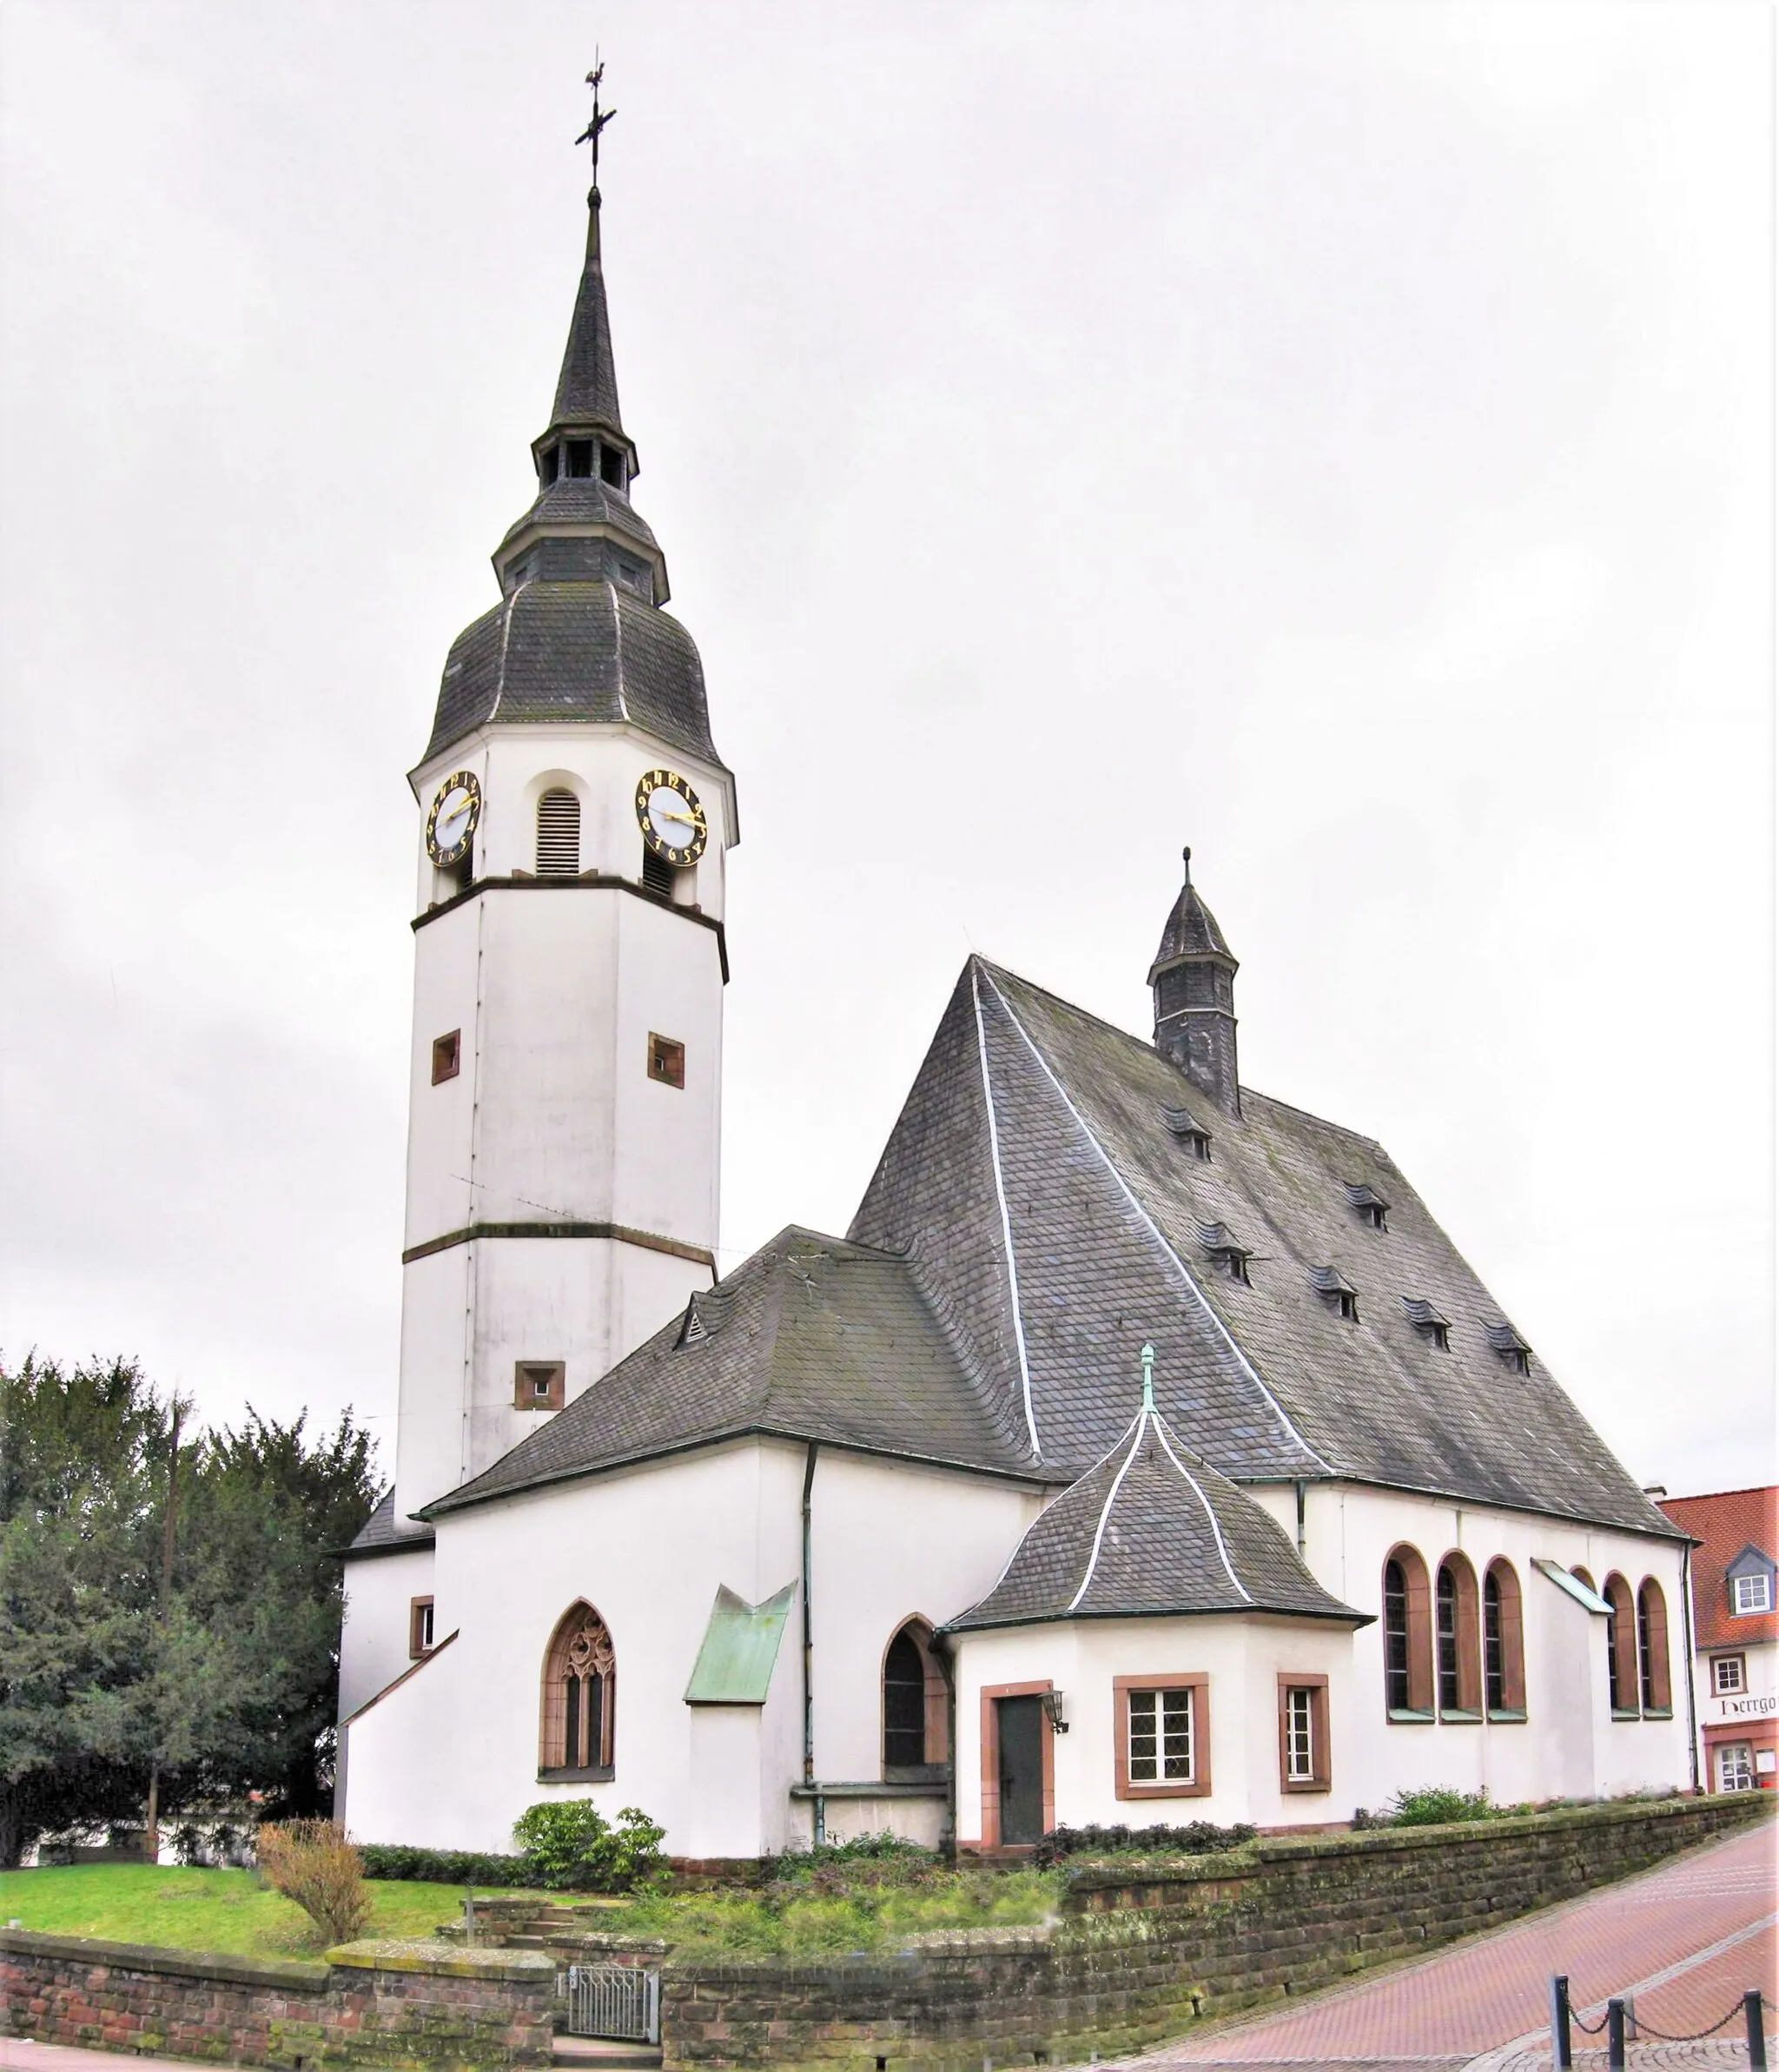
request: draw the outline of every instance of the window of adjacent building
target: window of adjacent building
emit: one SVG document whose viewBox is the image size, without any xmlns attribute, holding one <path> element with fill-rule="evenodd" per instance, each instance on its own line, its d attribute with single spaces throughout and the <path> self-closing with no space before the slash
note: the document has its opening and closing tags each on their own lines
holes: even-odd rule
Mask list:
<svg viewBox="0 0 1779 2072">
<path fill-rule="evenodd" d="M 1728 1695 L 1741 1693 L 1747 1689 L 1745 1658 L 1740 1655 L 1714 1657 L 1712 1666 L 1712 1688 L 1715 1695 Z"/>
<path fill-rule="evenodd" d="M 1204 1795 L 1210 1791 L 1207 1678 L 1202 1674 L 1114 1678 L 1116 1794 L 1120 1798 Z"/>
<path fill-rule="evenodd" d="M 447 1034 L 435 1039 L 432 1045 L 432 1082 L 435 1085 L 459 1076 L 460 1066 L 461 1031 L 454 1029 Z"/>
<path fill-rule="evenodd" d="M 1665 1598 L 1658 1583 L 1652 1578 L 1645 1579 L 1638 1590 L 1636 1605 L 1638 1691 L 1642 1709 L 1646 1716 L 1663 1716 L 1671 1711 Z"/>
<path fill-rule="evenodd" d="M 1404 1544 L 1393 1550 L 1385 1565 L 1383 1578 L 1384 1647 L 1386 1708 L 1392 1718 L 1412 1720 L 1432 1718 L 1434 1698 L 1434 1643 L 1430 1585 L 1425 1564 L 1417 1550 Z"/>
<path fill-rule="evenodd" d="M 538 804 L 536 838 L 536 871 L 539 876 L 577 876 L 579 871 L 580 798 L 566 788 L 554 788 L 542 793 Z"/>
<path fill-rule="evenodd" d="M 584 1600 L 572 1606 L 559 1624 L 546 1656 L 540 1720 L 540 1771 L 549 1772 L 610 1774 L 614 1760 L 615 1654 L 610 1633 L 596 1610 Z"/>
<path fill-rule="evenodd" d="M 431 1651 L 434 1645 L 434 1599 L 430 1596 L 412 1598 L 410 1606 L 410 1658 L 418 1659 Z"/>
<path fill-rule="evenodd" d="M 1319 1791 L 1330 1788 L 1326 1677 L 1280 1673 L 1280 1784 L 1286 1792 Z"/>
<path fill-rule="evenodd" d="M 651 1032 L 648 1040 L 648 1078 L 682 1090 L 684 1087 L 685 1049 L 683 1043 Z"/>
<path fill-rule="evenodd" d="M 1491 1717 L 1521 1718 L 1524 1718 L 1524 1684 L 1521 1602 L 1518 1577 L 1510 1561 L 1498 1559 L 1491 1564 L 1485 1578 L 1483 1599 L 1485 1704 Z"/>
<path fill-rule="evenodd" d="M 1610 1607 L 1606 1623 L 1610 1708 L 1616 1716 L 1634 1716 L 1637 1709 L 1637 1619 L 1629 1585 L 1621 1575 L 1609 1575 L 1600 1592 Z"/>
<path fill-rule="evenodd" d="M 563 1361 L 521 1360 L 515 1362 L 514 1407 L 521 1410 L 553 1411 L 563 1408 L 565 1400 L 565 1365 Z"/>
<path fill-rule="evenodd" d="M 1764 1612 L 1773 1609 L 1772 1577 L 1764 1571 L 1736 1575 L 1732 1580 L 1732 1602 L 1734 1612 L 1738 1615 Z"/>
<path fill-rule="evenodd" d="M 1715 1751 L 1716 1771 L 1716 1788 L 1719 1792 L 1732 1792 L 1750 1791 L 1757 1789 L 1752 1745 L 1747 1742 L 1717 1744 Z"/>
</svg>

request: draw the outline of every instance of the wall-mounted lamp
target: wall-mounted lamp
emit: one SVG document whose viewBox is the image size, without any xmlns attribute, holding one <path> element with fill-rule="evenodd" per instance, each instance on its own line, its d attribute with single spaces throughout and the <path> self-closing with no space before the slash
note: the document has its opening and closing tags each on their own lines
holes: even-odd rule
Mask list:
<svg viewBox="0 0 1779 2072">
<path fill-rule="evenodd" d="M 1061 1734 L 1068 1731 L 1068 1723 L 1062 1716 L 1063 1693 L 1054 1689 L 1042 1693 L 1042 1703 L 1044 1715 L 1053 1732 Z"/>
</svg>

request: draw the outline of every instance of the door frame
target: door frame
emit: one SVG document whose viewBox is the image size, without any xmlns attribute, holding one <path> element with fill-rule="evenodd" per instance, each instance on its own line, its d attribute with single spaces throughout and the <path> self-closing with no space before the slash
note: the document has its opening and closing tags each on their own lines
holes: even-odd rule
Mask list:
<svg viewBox="0 0 1779 2072">
<path fill-rule="evenodd" d="M 1001 1832 L 999 1720 L 996 1702 L 1002 1698 L 1046 1695 L 1055 1688 L 1052 1680 L 1047 1679 L 981 1686 L 981 1844 L 984 1849 L 1030 1848 L 1031 1844 L 1002 1844 Z M 1056 1825 L 1054 1766 L 1055 1731 L 1045 1718 L 1041 1732 L 1042 1780 L 1042 1828 L 1047 1834 Z"/>
</svg>

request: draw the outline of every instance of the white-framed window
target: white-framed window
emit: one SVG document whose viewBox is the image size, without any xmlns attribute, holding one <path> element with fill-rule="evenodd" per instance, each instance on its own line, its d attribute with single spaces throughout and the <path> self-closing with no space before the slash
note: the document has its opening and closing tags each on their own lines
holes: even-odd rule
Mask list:
<svg viewBox="0 0 1779 2072">
<path fill-rule="evenodd" d="M 1712 1665 L 1713 1679 L 1712 1687 L 1715 1694 L 1724 1695 L 1742 1692 L 1747 1688 L 1745 1664 L 1745 1658 L 1738 1654 L 1715 1657 Z"/>
<path fill-rule="evenodd" d="M 1756 1790 L 1752 1747 L 1748 1742 L 1719 1744 L 1716 1751 L 1718 1792 L 1729 1792 Z"/>
<path fill-rule="evenodd" d="M 1736 1614 L 1742 1615 L 1769 1612 L 1773 1606 L 1771 1576 L 1763 1570 L 1738 1575 L 1733 1579 L 1733 1608 Z"/>
<path fill-rule="evenodd" d="M 1189 1687 L 1158 1690 L 1131 1690 L 1128 1693 L 1128 1777 L 1131 1784 L 1192 1783 L 1195 1777 L 1194 1690 Z"/>
<path fill-rule="evenodd" d="M 1288 1782 L 1312 1782 L 1317 1777 L 1315 1737 L 1315 1692 L 1308 1687 L 1290 1687 L 1286 1693 L 1286 1775 Z"/>
</svg>

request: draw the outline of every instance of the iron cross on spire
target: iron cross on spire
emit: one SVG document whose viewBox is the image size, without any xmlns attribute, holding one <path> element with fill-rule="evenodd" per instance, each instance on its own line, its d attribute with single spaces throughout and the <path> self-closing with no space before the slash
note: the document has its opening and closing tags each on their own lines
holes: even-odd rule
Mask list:
<svg viewBox="0 0 1779 2072">
<path fill-rule="evenodd" d="M 600 112 L 599 91 L 604 69 L 596 51 L 596 66 L 586 76 L 586 83 L 593 90 L 593 107 L 591 119 L 585 129 L 575 141 L 576 144 L 591 143 L 593 185 L 597 188 L 600 136 L 604 128 L 615 117 L 616 109 Z"/>
</svg>

